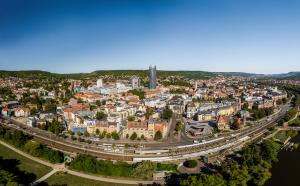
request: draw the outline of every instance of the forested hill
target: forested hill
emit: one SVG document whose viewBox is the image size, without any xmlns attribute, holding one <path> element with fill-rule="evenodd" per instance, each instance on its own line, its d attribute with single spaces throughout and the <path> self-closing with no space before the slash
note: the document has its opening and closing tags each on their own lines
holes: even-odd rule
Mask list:
<svg viewBox="0 0 300 186">
<path fill-rule="evenodd" d="M 137 76 L 142 78 L 148 76 L 148 70 L 102 70 L 96 71 L 89 73 L 83 73 L 65 74 L 61 74 L 53 73 L 45 71 L 34 70 L 18 71 L 6 71 L 2 70 L 1 72 L 0 70 L 0 78 L 7 77 L 31 78 L 35 79 L 40 78 L 53 77 L 62 78 L 66 77 L 71 78 L 85 78 L 100 77 L 123 78 L 127 78 L 133 76 Z M 171 76 L 180 76 L 193 79 L 208 79 L 212 77 L 216 76 L 216 74 L 210 72 L 198 71 L 159 71 L 158 69 L 157 74 L 158 78 L 163 78 Z"/>
<path fill-rule="evenodd" d="M 73 78 L 77 79 L 88 78 L 100 77 L 119 78 L 128 78 L 133 76 L 137 76 L 143 78 L 148 76 L 148 70 L 100 70 L 89 73 L 83 73 L 63 74 L 53 73 L 45 71 L 37 70 L 12 71 L 0 70 L 0 78 L 9 77 L 29 78 L 34 79 L 39 79 L 52 77 L 57 78 Z M 158 78 L 164 78 L 172 76 L 178 76 L 191 79 L 208 79 L 214 77 L 218 75 L 229 76 L 238 76 L 249 77 L 264 78 L 285 79 L 289 79 L 300 80 L 300 72 L 293 72 L 278 74 L 272 74 L 268 75 L 260 74 L 249 73 L 237 72 L 218 72 L 196 71 L 170 71 L 158 70 L 157 73 Z"/>
<path fill-rule="evenodd" d="M 36 70 L 17 71 L 9 71 L 1 70 L 0 73 L 0 77 L 2 78 L 7 77 L 11 77 L 28 78 L 39 78 L 44 77 L 57 76 L 57 74 L 44 71 Z"/>
<path fill-rule="evenodd" d="M 173 76 L 180 76 L 193 79 L 208 79 L 214 76 L 216 76 L 217 75 L 211 72 L 199 71 L 166 71 L 158 70 L 157 72 L 157 76 L 160 78 L 168 77 Z M 148 70 L 98 70 L 100 71 L 96 71 L 92 72 L 92 74 L 96 74 L 100 76 L 112 76 L 116 77 L 133 76 L 145 77 L 148 76 Z"/>
<path fill-rule="evenodd" d="M 28 70 L 16 71 L 12 71 L 0 70 L 0 78 L 11 77 L 23 78 L 36 79 L 50 78 L 51 77 L 58 78 L 71 77 L 77 78 L 84 74 L 63 74 L 53 73 L 45 71 L 37 70 Z"/>
</svg>

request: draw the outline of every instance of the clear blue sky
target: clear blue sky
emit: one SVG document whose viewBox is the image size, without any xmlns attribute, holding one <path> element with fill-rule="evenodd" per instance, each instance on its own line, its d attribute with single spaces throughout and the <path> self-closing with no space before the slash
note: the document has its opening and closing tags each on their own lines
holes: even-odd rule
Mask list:
<svg viewBox="0 0 300 186">
<path fill-rule="evenodd" d="M 87 72 L 105 69 L 147 69 L 150 64 L 156 64 L 158 69 L 171 70 L 237 71 L 263 73 L 275 73 L 293 71 L 300 71 L 300 1 L 294 0 L 173 0 L 138 0 L 134 1 L 120 0 L 94 0 L 83 1 L 75 0 L 18 0 L 0 0 L 0 69 L 13 70 L 36 69 L 62 73 L 79 72 Z"/>
</svg>

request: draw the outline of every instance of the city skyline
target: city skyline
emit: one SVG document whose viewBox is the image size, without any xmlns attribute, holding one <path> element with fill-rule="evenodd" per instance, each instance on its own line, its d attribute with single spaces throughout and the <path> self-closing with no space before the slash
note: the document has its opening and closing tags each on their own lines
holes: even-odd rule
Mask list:
<svg viewBox="0 0 300 186">
<path fill-rule="evenodd" d="M 71 4 L 67 1 L 61 1 L 57 3 L 50 1 L 13 1 L 0 3 L 0 70 L 42 70 L 59 73 L 67 73 L 90 72 L 97 70 L 135 69 L 144 70 L 150 64 L 156 64 L 160 70 L 191 70 L 217 72 L 246 72 L 267 74 L 300 71 L 299 36 L 299 13 L 300 3 L 296 1 L 222 1 L 139 1 L 92 1 L 88 3 L 81 1 L 76 1 Z"/>
</svg>

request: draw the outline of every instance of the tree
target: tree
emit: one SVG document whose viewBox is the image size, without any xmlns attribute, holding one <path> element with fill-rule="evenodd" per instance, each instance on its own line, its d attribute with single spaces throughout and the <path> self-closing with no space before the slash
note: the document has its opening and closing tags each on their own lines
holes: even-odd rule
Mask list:
<svg viewBox="0 0 300 186">
<path fill-rule="evenodd" d="M 78 98 L 77 101 L 79 103 L 83 103 L 83 102 L 82 98 Z"/>
<path fill-rule="evenodd" d="M 281 146 L 277 143 L 272 140 L 265 140 L 261 145 L 261 155 L 262 159 L 263 159 L 268 162 L 270 163 L 275 162 L 278 160 L 277 157 L 279 152 L 281 148 Z"/>
<path fill-rule="evenodd" d="M 226 182 L 223 178 L 222 175 L 218 174 L 206 175 L 207 174 L 202 174 L 197 176 L 191 175 L 193 176 L 188 176 L 188 179 L 186 180 L 182 180 L 180 183 L 180 185 L 187 186 L 226 186 Z"/>
<path fill-rule="evenodd" d="M 252 110 L 258 110 L 259 106 L 258 107 L 258 103 L 254 103 L 252 107 Z"/>
<path fill-rule="evenodd" d="M 74 132 L 70 130 L 68 130 L 68 132 L 72 137 L 74 134 Z"/>
<path fill-rule="evenodd" d="M 279 105 L 283 104 L 283 101 L 280 99 L 276 101 L 276 104 Z"/>
<path fill-rule="evenodd" d="M 45 107 L 45 111 L 56 111 L 56 107 L 57 108 L 56 104 L 53 104 L 49 103 L 51 104 L 46 104 Z"/>
<path fill-rule="evenodd" d="M 155 133 L 154 140 L 158 140 L 162 139 L 162 133 L 159 131 L 158 131 Z"/>
<path fill-rule="evenodd" d="M 141 140 L 145 140 L 145 137 L 143 133 L 141 136 Z"/>
<path fill-rule="evenodd" d="M 167 108 L 168 109 L 164 109 L 162 114 L 162 118 L 168 120 L 172 117 L 173 113 L 173 111 Z"/>
<path fill-rule="evenodd" d="M 135 168 L 133 174 L 138 177 L 144 177 L 142 178 L 147 179 L 152 178 L 152 176 L 154 172 L 155 171 L 157 166 L 156 163 L 154 163 L 150 161 L 144 161 L 140 163 L 138 163 L 138 164 Z"/>
<path fill-rule="evenodd" d="M 128 116 L 128 121 L 134 121 L 135 119 L 135 117 L 133 116 Z"/>
<path fill-rule="evenodd" d="M 100 130 L 98 129 L 96 129 L 96 135 L 99 135 L 100 134 Z"/>
<path fill-rule="evenodd" d="M 246 186 L 248 181 L 250 180 L 250 177 L 248 173 L 247 168 L 246 166 L 242 166 L 240 165 L 235 161 L 231 159 L 228 159 L 222 163 L 220 172 L 228 182 L 228 185 L 233 185 L 231 186 L 240 185 Z"/>
<path fill-rule="evenodd" d="M 183 165 L 188 168 L 193 168 L 197 167 L 197 163 L 198 164 L 196 160 L 188 160 L 184 162 Z"/>
<path fill-rule="evenodd" d="M 49 124 L 48 128 L 48 132 L 49 131 L 57 135 L 61 133 L 63 130 L 60 123 L 56 120 L 54 120 Z"/>
<path fill-rule="evenodd" d="M 133 133 L 130 137 L 131 140 L 133 140 L 137 139 L 137 135 L 136 132 L 133 132 Z"/>
<path fill-rule="evenodd" d="M 133 94 L 134 95 L 140 96 L 139 97 L 139 99 L 142 100 L 145 98 L 145 92 L 140 90 L 135 89 L 133 90 L 129 90 L 128 92 Z"/>
<path fill-rule="evenodd" d="M 293 108 L 289 110 L 285 116 L 284 119 L 286 122 L 294 118 L 296 115 L 298 111 L 297 112 L 297 108 Z"/>
<path fill-rule="evenodd" d="M 263 186 L 267 180 L 271 177 L 271 174 L 269 170 L 267 170 L 269 169 L 264 167 L 260 164 L 255 166 L 250 167 L 249 171 L 251 175 L 250 184 L 251 185 Z"/>
<path fill-rule="evenodd" d="M 145 115 L 148 120 L 153 113 L 154 113 L 154 109 L 152 108 L 146 108 L 146 114 Z"/>
<path fill-rule="evenodd" d="M 96 104 L 97 106 L 101 106 L 102 105 L 100 100 L 96 100 Z"/>
<path fill-rule="evenodd" d="M 105 138 L 106 134 L 104 130 L 103 133 L 100 133 L 99 131 L 99 138 L 101 139 Z"/>
<path fill-rule="evenodd" d="M 96 119 L 99 120 L 105 119 L 107 116 L 104 112 L 97 112 L 96 115 Z"/>
<path fill-rule="evenodd" d="M 92 111 L 96 109 L 98 107 L 95 105 L 90 105 L 90 110 Z"/>
<path fill-rule="evenodd" d="M 176 123 L 175 130 L 176 132 L 180 132 L 181 131 L 183 126 L 182 127 L 182 123 L 183 122 L 179 121 Z"/>
<path fill-rule="evenodd" d="M 242 126 L 241 122 L 236 118 L 235 118 L 232 125 L 232 128 L 236 130 L 240 129 Z"/>
<path fill-rule="evenodd" d="M 84 135 L 85 137 L 89 137 L 91 135 L 86 131 L 84 131 Z"/>
<path fill-rule="evenodd" d="M 106 136 L 107 139 L 110 139 L 112 137 L 110 133 L 107 133 Z"/>
<path fill-rule="evenodd" d="M 30 111 L 30 115 L 35 115 L 37 112 L 37 110 L 34 106 Z"/>
<path fill-rule="evenodd" d="M 111 137 L 115 140 L 119 140 L 120 139 L 119 134 L 115 131 L 113 131 L 111 135 Z"/>
</svg>

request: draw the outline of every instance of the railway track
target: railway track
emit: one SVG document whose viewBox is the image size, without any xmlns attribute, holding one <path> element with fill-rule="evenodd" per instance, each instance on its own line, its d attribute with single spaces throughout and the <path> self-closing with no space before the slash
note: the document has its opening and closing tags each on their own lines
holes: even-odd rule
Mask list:
<svg viewBox="0 0 300 186">
<path fill-rule="evenodd" d="M 124 154 L 116 155 L 118 154 L 109 154 L 103 153 L 100 151 L 93 151 L 88 149 L 84 149 L 80 147 L 76 148 L 77 147 L 70 147 L 70 146 L 59 143 L 51 142 L 53 141 L 46 140 L 37 136 L 34 136 L 34 139 L 39 142 L 48 146 L 55 149 L 62 150 L 66 153 L 73 154 L 85 154 L 89 155 L 94 156 L 100 159 L 111 160 L 128 161 L 132 161 L 133 158 L 129 156 L 125 156 Z"/>
<path fill-rule="evenodd" d="M 159 154 L 145 154 L 123 153 L 114 153 L 106 152 L 102 150 L 97 148 L 97 146 L 93 146 L 86 144 L 78 144 L 66 141 L 62 139 L 56 137 L 54 138 L 52 134 L 36 134 L 39 130 L 25 126 L 21 123 L 11 120 L 17 126 L 15 127 L 8 125 L 7 126 L 15 129 L 16 130 L 20 130 L 24 132 L 29 135 L 33 136 L 35 140 L 39 141 L 40 143 L 45 144 L 52 148 L 64 151 L 66 153 L 73 154 L 86 154 L 94 156 L 100 159 L 115 160 L 132 162 L 134 158 L 146 158 L 153 157 L 157 158 L 167 156 L 171 156 L 186 155 L 192 153 L 196 153 L 201 151 L 205 151 L 222 145 L 226 146 L 227 143 L 231 143 L 240 139 L 247 136 L 252 137 L 261 132 L 275 125 L 276 120 L 283 116 L 282 112 L 281 114 L 271 120 L 254 127 L 252 127 L 234 136 L 228 136 L 224 138 L 224 141 L 213 141 L 206 144 L 193 145 L 189 145 L 183 148 L 166 148 L 170 152 Z"/>
</svg>

